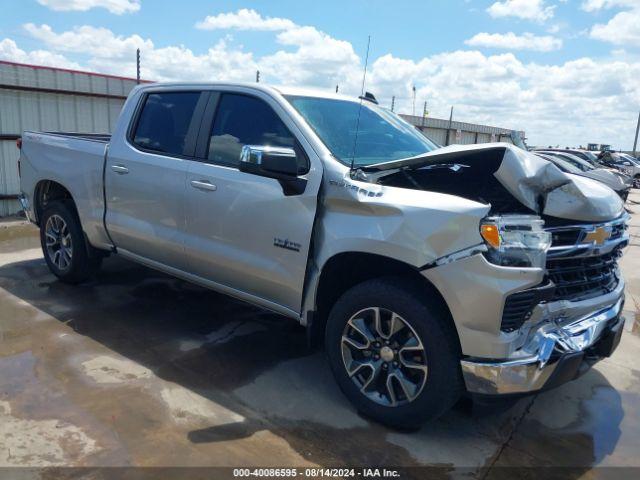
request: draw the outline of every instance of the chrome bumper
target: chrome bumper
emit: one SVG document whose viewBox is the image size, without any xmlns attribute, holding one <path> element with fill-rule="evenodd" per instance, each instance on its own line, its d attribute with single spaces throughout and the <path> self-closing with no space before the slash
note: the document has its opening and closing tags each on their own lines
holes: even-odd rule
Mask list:
<svg viewBox="0 0 640 480">
<path fill-rule="evenodd" d="M 556 321 L 547 322 L 533 334 L 521 352 L 536 352 L 521 358 L 502 361 L 472 360 L 461 360 L 462 373 L 468 392 L 476 394 L 495 395 L 528 393 L 554 387 L 574 378 L 584 371 L 584 366 L 611 354 L 617 346 L 622 330 L 623 319 L 620 315 L 625 300 L 621 296 L 614 305 L 563 325 Z"/>
</svg>

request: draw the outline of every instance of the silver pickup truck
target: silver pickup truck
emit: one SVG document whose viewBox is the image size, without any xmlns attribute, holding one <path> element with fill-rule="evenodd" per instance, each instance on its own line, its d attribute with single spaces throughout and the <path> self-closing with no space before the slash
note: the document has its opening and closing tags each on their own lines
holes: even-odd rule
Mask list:
<svg viewBox="0 0 640 480">
<path fill-rule="evenodd" d="M 45 259 L 52 272 L 64 282 L 79 283 L 94 273 L 106 255 L 115 254 L 293 318 L 307 328 L 311 343 L 324 343 L 329 364 L 342 391 L 361 413 L 387 424 L 409 428 L 444 413 L 464 394 L 480 397 L 513 396 L 545 390 L 577 377 L 592 363 L 613 353 L 621 336 L 624 283 L 616 263 L 629 239 L 623 202 L 611 189 L 591 179 L 567 174 L 543 159 L 505 143 L 440 148 L 368 95 L 358 99 L 303 90 L 273 88 L 257 84 L 208 83 L 204 84 L 159 84 L 137 87 L 129 96 L 112 136 L 23 132 L 20 162 L 22 203 L 28 217 L 39 226 Z"/>
</svg>

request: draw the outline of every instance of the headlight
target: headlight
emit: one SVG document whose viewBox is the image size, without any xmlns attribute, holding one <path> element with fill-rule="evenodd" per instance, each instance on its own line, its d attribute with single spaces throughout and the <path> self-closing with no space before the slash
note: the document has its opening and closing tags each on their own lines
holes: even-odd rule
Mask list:
<svg viewBox="0 0 640 480">
<path fill-rule="evenodd" d="M 551 244 L 551 234 L 543 229 L 544 221 L 537 216 L 519 215 L 507 215 L 503 216 L 489 217 L 481 222 L 480 231 L 481 235 L 489 247 L 486 256 L 490 262 L 501 266 L 520 267 L 531 267 L 544 268 L 546 260 L 546 253 Z"/>
</svg>

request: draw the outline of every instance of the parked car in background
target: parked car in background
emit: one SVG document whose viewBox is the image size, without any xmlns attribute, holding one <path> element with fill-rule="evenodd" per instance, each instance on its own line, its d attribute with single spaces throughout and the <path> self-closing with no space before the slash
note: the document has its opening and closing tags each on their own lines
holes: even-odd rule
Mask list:
<svg viewBox="0 0 640 480">
<path fill-rule="evenodd" d="M 579 149 L 569 149 L 547 148 L 539 148 L 535 151 L 544 152 L 550 152 L 567 153 L 573 155 L 586 161 L 590 163 L 597 168 L 601 166 L 598 162 L 598 155 L 594 152 L 589 150 Z"/>
<path fill-rule="evenodd" d="M 633 179 L 634 185 L 636 188 L 640 188 L 640 162 L 637 158 L 625 153 L 620 152 L 616 152 L 611 155 L 614 162 L 621 167 L 623 171 Z"/>
<path fill-rule="evenodd" d="M 634 179 L 640 178 L 640 166 L 637 166 L 635 162 L 619 153 L 610 151 L 604 151 L 598 156 L 600 164 L 613 168 L 619 169 L 620 171 Z"/>
<path fill-rule="evenodd" d="M 545 152 L 546 153 L 536 152 L 537 155 L 551 162 L 563 171 L 570 174 L 594 179 L 606 185 L 613 190 L 625 201 L 627 200 L 631 186 L 629 182 L 624 181 L 621 177 L 605 169 L 595 169 L 587 162 L 576 157 Z"/>
<path fill-rule="evenodd" d="M 596 169 L 602 170 L 606 170 L 619 177 L 621 181 L 631 186 L 633 186 L 634 181 L 631 175 L 624 172 L 622 166 L 611 163 L 607 163 L 600 158 L 593 152 L 585 150 L 573 149 L 537 149 L 534 151 L 554 155 L 574 163 L 579 160 Z"/>
<path fill-rule="evenodd" d="M 136 87 L 126 101 L 112 136 L 24 131 L 20 153 L 21 201 L 28 217 L 40 227 L 42 248 L 48 268 L 62 281 L 77 284 L 93 275 L 105 255 L 114 254 L 285 315 L 306 326 L 310 341 L 323 342 L 336 382 L 359 411 L 386 424 L 412 428 L 449 410 L 463 393 L 478 396 L 511 396 L 546 390 L 577 377 L 597 360 L 612 355 L 623 333 L 624 282 L 616 263 L 629 242 L 628 215 L 620 198 L 601 182 L 564 172 L 546 160 L 506 143 L 437 147 L 408 123 L 367 96 L 359 99 L 320 91 L 221 82 L 194 84 L 153 84 Z"/>
</svg>

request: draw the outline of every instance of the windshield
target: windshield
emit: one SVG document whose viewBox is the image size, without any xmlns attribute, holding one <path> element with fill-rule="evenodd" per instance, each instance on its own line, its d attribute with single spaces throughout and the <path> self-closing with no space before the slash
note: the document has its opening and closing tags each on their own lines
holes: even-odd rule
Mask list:
<svg viewBox="0 0 640 480">
<path fill-rule="evenodd" d="M 368 101 L 363 101 L 358 122 L 359 103 L 345 100 L 298 96 L 287 96 L 286 98 L 308 123 L 335 157 L 346 165 L 351 165 L 352 159 L 354 168 L 418 156 L 439 148 L 416 129 L 393 113 Z"/>
</svg>

